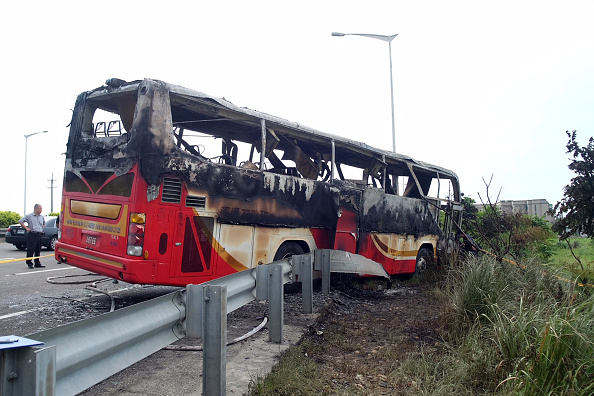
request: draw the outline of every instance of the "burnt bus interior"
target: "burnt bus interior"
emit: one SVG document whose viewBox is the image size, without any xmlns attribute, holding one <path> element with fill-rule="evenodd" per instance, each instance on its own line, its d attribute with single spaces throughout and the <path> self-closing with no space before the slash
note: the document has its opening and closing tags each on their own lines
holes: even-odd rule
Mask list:
<svg viewBox="0 0 594 396">
<path fill-rule="evenodd" d="M 95 170 L 101 170 L 104 153 L 109 152 L 125 173 L 127 160 L 131 155 L 126 146 L 135 130 L 143 126 L 141 118 L 150 118 L 149 135 L 144 137 L 141 145 L 145 151 L 157 155 L 182 155 L 227 166 L 264 171 L 341 186 L 357 188 L 373 188 L 391 195 L 421 199 L 429 203 L 436 219 L 440 219 L 442 230 L 450 230 L 449 216 L 440 215 L 440 211 L 445 211 L 456 218 L 461 212 L 460 197 L 457 175 L 447 169 L 421 162 L 404 155 L 374 148 L 363 143 L 324 133 L 290 121 L 236 106 L 226 100 L 155 80 L 145 80 L 128 83 L 112 78 L 103 86 L 79 96 L 68 145 L 66 187 L 75 190 L 85 186 L 75 186 L 77 178 L 71 177 L 72 184 L 68 185 L 68 161 L 75 167 L 96 159 Z M 151 100 L 145 109 L 137 105 L 140 100 Z M 166 99 L 157 101 L 159 95 Z M 113 162 L 104 167 L 113 167 Z M 148 99 L 142 96 L 153 95 Z"/>
</svg>

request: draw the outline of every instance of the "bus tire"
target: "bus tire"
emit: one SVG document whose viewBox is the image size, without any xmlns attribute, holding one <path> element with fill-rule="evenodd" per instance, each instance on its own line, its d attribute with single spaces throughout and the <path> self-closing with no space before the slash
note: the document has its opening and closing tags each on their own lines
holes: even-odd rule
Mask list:
<svg viewBox="0 0 594 396">
<path fill-rule="evenodd" d="M 284 242 L 279 248 L 276 253 L 274 257 L 274 261 L 280 260 L 286 258 L 296 255 L 304 254 L 305 252 L 299 243 L 295 242 Z M 296 293 L 301 291 L 301 282 L 292 282 L 284 285 L 284 293 Z"/>
<path fill-rule="evenodd" d="M 434 262 L 434 258 L 432 253 L 429 249 L 425 248 L 421 248 L 418 252 L 416 259 L 415 274 L 422 280 L 427 279 L 436 269 Z"/>
</svg>

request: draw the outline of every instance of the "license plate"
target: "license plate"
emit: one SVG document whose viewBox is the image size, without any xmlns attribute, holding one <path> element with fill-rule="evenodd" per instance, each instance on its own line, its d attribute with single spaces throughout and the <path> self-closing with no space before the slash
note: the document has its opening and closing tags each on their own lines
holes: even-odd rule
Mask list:
<svg viewBox="0 0 594 396">
<path fill-rule="evenodd" d="M 23 229 L 19 230 L 16 230 L 16 234 L 25 234 L 25 230 Z"/>
<path fill-rule="evenodd" d="M 87 245 L 91 245 L 95 246 L 97 243 L 98 238 L 97 236 L 87 235 L 86 238 L 86 243 Z"/>
</svg>

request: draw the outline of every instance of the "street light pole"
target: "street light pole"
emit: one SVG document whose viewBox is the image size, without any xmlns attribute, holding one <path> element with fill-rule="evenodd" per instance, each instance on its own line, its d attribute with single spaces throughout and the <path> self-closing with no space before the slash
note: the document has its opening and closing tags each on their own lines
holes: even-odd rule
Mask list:
<svg viewBox="0 0 594 396">
<path fill-rule="evenodd" d="M 49 131 L 39 131 L 41 132 L 36 132 L 31 134 L 25 135 L 24 134 L 25 140 L 25 153 L 24 172 L 25 170 L 24 179 L 24 209 L 23 216 L 27 214 L 26 205 L 26 198 L 27 184 L 26 180 L 27 172 L 27 146 L 28 138 L 37 134 L 43 133 L 47 133 Z"/>
<path fill-rule="evenodd" d="M 360 36 L 376 39 L 388 42 L 389 46 L 390 77 L 391 95 L 391 104 L 392 126 L 393 152 L 396 152 L 395 131 L 394 106 L 393 83 L 392 63 L 391 46 L 392 40 L 399 34 L 389 35 L 364 34 L 362 33 L 348 33 L 332 32 L 332 36 L 342 37 L 347 35 Z"/>
</svg>

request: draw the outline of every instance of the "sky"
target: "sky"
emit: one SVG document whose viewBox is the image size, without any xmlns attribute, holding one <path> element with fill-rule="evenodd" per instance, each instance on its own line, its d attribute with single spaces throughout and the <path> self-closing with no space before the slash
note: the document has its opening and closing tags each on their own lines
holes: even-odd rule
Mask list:
<svg viewBox="0 0 594 396">
<path fill-rule="evenodd" d="M 35 202 L 43 205 L 45 214 L 59 211 L 68 127 L 77 94 L 99 87 L 112 76 L 129 81 L 150 77 L 225 98 L 238 106 L 246 107 L 387 150 L 392 150 L 389 46 L 383 41 L 358 36 L 332 37 L 331 32 L 397 35 L 391 45 L 396 151 L 456 172 L 463 193 L 479 202 L 489 196 L 491 200 L 546 199 L 552 204 L 560 200 L 573 174 L 567 168 L 570 158 L 565 131 L 577 130 L 578 141 L 583 147 L 594 134 L 594 2 L 590 1 L 384 1 L 200 1 L 106 0 L 98 2 L 32 0 L 28 2 L 4 2 L 0 19 L 3 89 L 0 101 L 2 116 L 0 139 L 4 148 L 4 166 L 0 176 L 0 211 L 32 212 Z M 25 206 L 25 151 L 27 151 L 26 200 Z M 46 133 L 23 137 L 42 130 Z"/>
</svg>

